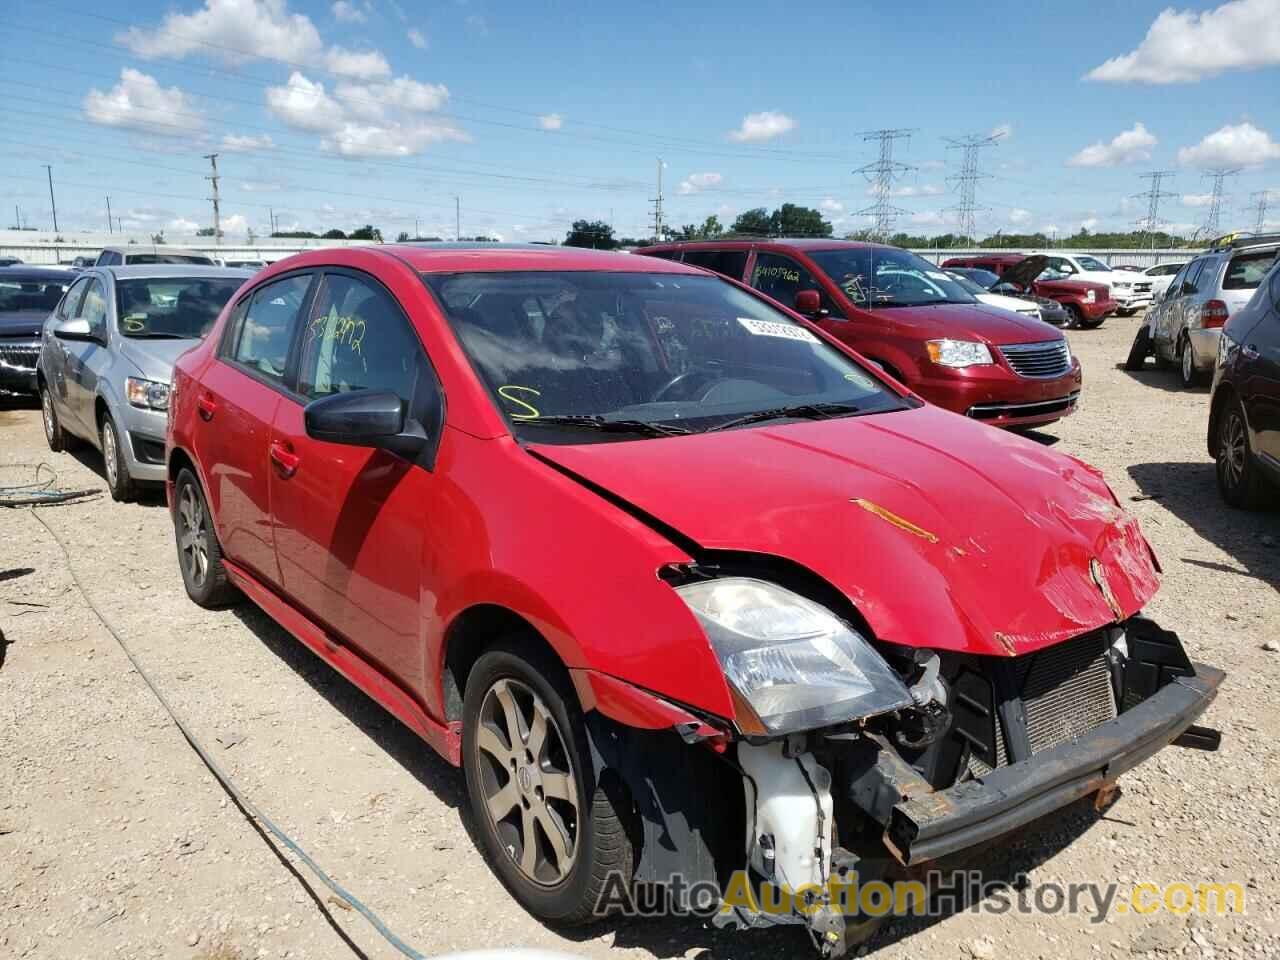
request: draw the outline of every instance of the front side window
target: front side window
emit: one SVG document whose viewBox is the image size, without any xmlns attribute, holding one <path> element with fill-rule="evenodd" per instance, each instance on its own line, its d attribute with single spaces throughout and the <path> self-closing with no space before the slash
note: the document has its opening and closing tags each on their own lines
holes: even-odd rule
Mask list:
<svg viewBox="0 0 1280 960">
<path fill-rule="evenodd" d="M 758 254 L 751 274 L 751 286 L 777 301 L 788 306 L 794 304 L 797 293 L 804 290 L 816 290 L 823 294 L 820 284 L 806 268 L 791 258 L 776 254 L 763 252 Z M 831 305 L 824 303 L 827 299 L 823 293 L 824 307 L 830 311 Z"/>
<path fill-rule="evenodd" d="M 345 274 L 326 274 L 314 299 L 302 335 L 298 391 L 310 399 L 353 390 L 391 391 L 410 403 L 415 383 L 420 368 L 421 344 L 396 302 L 381 287 Z"/>
<path fill-rule="evenodd" d="M 1251 290 L 1256 289 L 1277 257 L 1277 250 L 1262 251 L 1239 254 L 1230 261 L 1222 284 L 1223 290 Z"/>
<path fill-rule="evenodd" d="M 99 279 L 93 279 L 87 291 L 79 311 L 79 316 L 88 322 L 90 332 L 95 338 L 104 339 L 106 334 L 107 301 L 103 282 Z"/>
<path fill-rule="evenodd" d="M 705 430 L 752 413 L 806 404 L 847 404 L 848 412 L 867 413 L 903 408 L 906 404 L 848 356 L 772 306 L 716 277 L 661 274 L 582 272 L 519 272 L 428 275 L 424 278 L 493 399 L 520 437 L 548 442 L 583 442 L 603 436 L 601 420 L 625 427 L 664 425 L 670 430 Z"/>
<path fill-rule="evenodd" d="M 807 254 L 846 295 L 855 305 L 865 308 L 916 306 L 949 303 L 974 304 L 975 298 L 936 266 L 908 251 L 890 247 L 859 247 L 811 251 Z"/>
<path fill-rule="evenodd" d="M 58 307 L 57 314 L 60 319 L 69 319 L 78 315 L 78 307 L 91 278 L 83 276 L 72 285 Z"/>
<path fill-rule="evenodd" d="M 1099 260 L 1089 256 L 1076 256 L 1075 261 L 1084 272 L 1112 272 L 1110 267 Z"/>
<path fill-rule="evenodd" d="M 311 281 L 310 274 L 301 274 L 268 284 L 254 293 L 231 350 L 232 358 L 260 375 L 277 382 L 283 382 L 295 322 Z"/>
<path fill-rule="evenodd" d="M 120 332 L 124 337 L 164 339 L 203 339 L 210 331 L 223 307 L 243 282 L 239 278 L 157 278 L 117 280 L 116 289 Z"/>
</svg>

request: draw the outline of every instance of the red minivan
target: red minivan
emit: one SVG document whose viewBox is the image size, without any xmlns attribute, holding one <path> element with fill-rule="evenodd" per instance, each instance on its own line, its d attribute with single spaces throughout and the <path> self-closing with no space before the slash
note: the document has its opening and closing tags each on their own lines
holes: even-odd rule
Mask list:
<svg viewBox="0 0 1280 960">
<path fill-rule="evenodd" d="M 1178 637 L 1141 615 L 1159 583 L 1152 550 L 1096 470 L 1033 442 L 924 403 L 814 324 L 739 283 L 663 259 L 557 248 L 426 244 L 314 250 L 266 267 L 233 296 L 208 339 L 176 361 L 169 407 L 167 486 L 183 583 L 194 602 L 211 607 L 247 597 L 464 771 L 473 824 L 495 870 L 519 902 L 541 919 L 566 924 L 637 906 L 633 891 L 666 889 L 641 901 L 744 926 L 797 923 L 834 956 L 874 927 L 839 887 L 892 875 L 951 852 L 976 846 L 1095 791 L 1170 742 L 1213 746 L 1214 731 L 1190 727 L 1216 694 L 1222 672 L 1190 661 Z"/>
<path fill-rule="evenodd" d="M 876 244 L 825 239 L 777 239 L 660 244 L 640 249 L 635 253 L 697 265 L 744 282 L 801 313 L 932 403 L 995 426 L 1026 428 L 1046 425 L 1074 412 L 1082 386 L 1081 368 L 1063 335 L 1049 324 L 981 303 L 935 266 L 902 248 Z"/>
</svg>

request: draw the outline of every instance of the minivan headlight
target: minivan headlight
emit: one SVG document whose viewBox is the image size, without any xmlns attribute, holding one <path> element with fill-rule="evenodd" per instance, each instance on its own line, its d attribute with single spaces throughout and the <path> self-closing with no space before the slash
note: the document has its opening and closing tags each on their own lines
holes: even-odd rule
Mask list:
<svg viewBox="0 0 1280 960">
<path fill-rule="evenodd" d="M 719 659 L 726 680 L 755 717 L 739 718 L 744 731 L 780 735 L 877 715 L 910 705 L 913 700 L 901 679 L 859 633 L 821 606 L 778 585 L 748 577 L 729 577 L 682 585 L 675 589 L 697 618 Z"/>
<path fill-rule="evenodd" d="M 988 365 L 994 362 L 986 344 L 979 342 L 948 339 L 926 341 L 926 346 L 930 360 L 935 363 L 951 367 L 965 367 L 977 365 Z"/>
<path fill-rule="evenodd" d="M 170 388 L 168 384 L 139 378 L 128 377 L 126 383 L 128 400 L 133 406 L 160 410 L 164 410 L 168 408 L 170 396 Z"/>
</svg>

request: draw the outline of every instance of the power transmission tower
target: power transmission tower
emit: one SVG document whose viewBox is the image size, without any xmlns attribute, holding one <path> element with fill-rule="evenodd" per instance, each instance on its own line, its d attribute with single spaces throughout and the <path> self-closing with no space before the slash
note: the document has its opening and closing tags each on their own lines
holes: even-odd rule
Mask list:
<svg viewBox="0 0 1280 960">
<path fill-rule="evenodd" d="M 205 178 L 212 183 L 212 197 L 208 198 L 213 202 L 213 225 L 215 246 L 219 246 L 221 237 L 220 220 L 219 176 L 217 171 L 216 160 L 219 155 L 215 153 L 203 157 L 210 160 L 212 171 L 212 175 Z"/>
<path fill-rule="evenodd" d="M 1225 196 L 1223 188 L 1226 178 L 1238 174 L 1241 168 L 1220 168 L 1207 171 L 1202 176 L 1213 177 L 1213 183 L 1209 208 L 1204 227 L 1205 235 L 1211 240 L 1219 235 L 1222 204 Z"/>
<path fill-rule="evenodd" d="M 871 184 L 871 193 L 876 198 L 873 204 L 856 212 L 861 215 L 874 217 L 872 232 L 877 239 L 883 240 L 891 237 L 896 217 L 906 211 L 891 204 L 893 181 L 914 168 L 893 160 L 894 141 L 901 139 L 909 139 L 913 129 L 882 129 L 863 133 L 864 142 L 879 141 L 879 159 L 854 170 L 853 173 L 861 173 Z"/>
<path fill-rule="evenodd" d="M 1161 185 L 1166 179 L 1175 176 L 1175 171 L 1164 170 L 1150 172 L 1140 175 L 1142 179 L 1150 181 L 1150 189 L 1133 197 L 1148 200 L 1148 209 L 1147 216 L 1137 221 L 1137 225 L 1146 232 L 1153 247 L 1155 242 L 1154 237 L 1161 223 L 1159 216 L 1159 208 L 1161 200 L 1173 194 L 1161 190 Z"/>
<path fill-rule="evenodd" d="M 664 164 L 661 158 L 657 158 L 657 196 L 650 201 L 654 206 L 654 236 L 656 241 L 661 242 L 663 238 L 663 214 L 662 173 Z"/>
<path fill-rule="evenodd" d="M 1255 213 L 1255 223 L 1254 232 L 1260 234 L 1263 232 L 1266 221 L 1266 217 L 1271 196 L 1270 191 L 1266 190 L 1251 193 L 1250 198 L 1256 202 L 1256 206 L 1252 207 Z"/>
<path fill-rule="evenodd" d="M 976 182 L 990 177 L 980 171 L 979 160 L 981 150 L 998 142 L 1000 134 L 986 135 L 975 134 L 956 138 L 943 138 L 948 144 L 948 149 L 962 149 L 961 173 L 948 178 L 948 183 L 955 183 L 960 202 L 947 210 L 955 212 L 960 235 L 972 243 L 976 240 L 976 212 L 982 208 L 976 202 Z"/>
</svg>

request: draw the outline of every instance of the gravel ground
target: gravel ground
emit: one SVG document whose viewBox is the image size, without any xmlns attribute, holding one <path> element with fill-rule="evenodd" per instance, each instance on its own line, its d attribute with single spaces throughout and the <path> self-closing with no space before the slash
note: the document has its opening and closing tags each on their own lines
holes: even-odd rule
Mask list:
<svg viewBox="0 0 1280 960">
<path fill-rule="evenodd" d="M 1249 885 L 1247 915 L 1201 918 L 1117 915 L 1095 925 L 1088 916 L 956 913 L 937 920 L 900 922 L 883 931 L 867 950 L 886 960 L 964 956 L 1045 958 L 1177 954 L 1192 957 L 1280 957 L 1280 654 L 1262 648 L 1280 634 L 1280 514 L 1236 513 L 1220 503 L 1204 444 L 1207 391 L 1181 391 L 1172 372 L 1123 373 L 1119 368 L 1137 321 L 1112 318 L 1102 329 L 1070 334 L 1087 376 L 1079 414 L 1045 430 L 1038 439 L 1102 467 L 1121 500 L 1138 515 L 1164 566 L 1164 584 L 1148 612 L 1180 633 L 1194 657 L 1226 668 L 1230 677 L 1206 719 L 1225 734 L 1218 754 L 1169 749 L 1121 780 L 1122 796 L 1102 817 L 1084 802 L 986 850 L 970 864 L 994 879 L 1120 882 L 1234 881 Z M 0 511 L 0 688 L 0 957 L 340 958 L 397 956 L 361 917 L 295 877 L 292 858 L 265 844 L 200 763 L 78 593 L 56 544 L 28 511 Z M 397 933 L 424 953 L 525 945 L 590 956 L 744 958 L 814 955 L 805 934 L 795 928 L 748 934 L 716 931 L 693 920 L 627 921 L 562 935 L 537 923 L 515 905 L 485 865 L 464 822 L 462 776 L 251 606 L 211 614 L 186 601 L 175 560 L 171 524 L 160 499 L 124 506 L 103 498 L 41 513 L 70 545 L 80 577 L 166 695 L 252 798 Z M 0 410 L 0 486 L 30 476 L 16 465 L 51 462 L 63 486 L 102 486 L 100 457 L 48 453 L 36 409 Z"/>
</svg>

